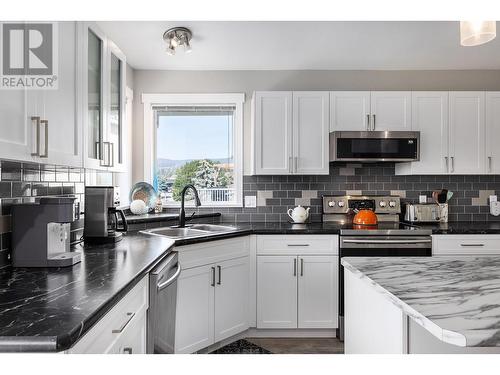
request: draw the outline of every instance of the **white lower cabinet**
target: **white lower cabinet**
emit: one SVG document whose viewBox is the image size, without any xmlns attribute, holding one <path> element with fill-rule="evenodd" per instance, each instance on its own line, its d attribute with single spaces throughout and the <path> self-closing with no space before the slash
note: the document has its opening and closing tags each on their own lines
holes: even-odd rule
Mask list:
<svg viewBox="0 0 500 375">
<path fill-rule="evenodd" d="M 297 256 L 257 256 L 257 328 L 297 328 Z"/>
<path fill-rule="evenodd" d="M 338 256 L 311 256 L 298 256 L 299 270 L 298 275 L 298 328 L 336 328 L 338 324 Z"/>
<path fill-rule="evenodd" d="M 500 235 L 489 234 L 489 235 L 481 234 L 483 235 L 433 235 L 432 251 L 434 256 L 477 256 L 500 255 Z"/>
<path fill-rule="evenodd" d="M 78 341 L 68 352 L 74 354 L 146 354 L 146 315 L 149 304 L 148 301 L 148 276 L 146 276 L 129 292 Z"/>
<path fill-rule="evenodd" d="M 213 280 L 213 265 L 207 265 L 184 270 L 182 271 L 178 281 L 176 316 L 175 341 L 175 353 L 190 353 L 208 346 L 214 342 L 214 302 L 215 298 Z"/>
<path fill-rule="evenodd" d="M 314 329 L 319 328 L 323 329 L 338 328 L 338 236 L 318 236 L 308 235 L 304 236 L 293 235 L 289 236 L 257 236 L 257 329 L 291 329 L 295 328 Z"/>
<path fill-rule="evenodd" d="M 249 257 L 249 237 L 242 237 L 179 247 L 179 261 L 183 269 L 178 281 L 175 334 L 175 353 L 193 353 L 248 329 L 249 325 L 249 288 L 250 284 Z"/>
</svg>

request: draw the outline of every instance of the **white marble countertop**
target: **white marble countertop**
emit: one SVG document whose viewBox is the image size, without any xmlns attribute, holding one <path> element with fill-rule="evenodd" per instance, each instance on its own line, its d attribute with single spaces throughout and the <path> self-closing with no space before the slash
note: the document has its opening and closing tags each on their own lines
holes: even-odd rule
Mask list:
<svg viewBox="0 0 500 375">
<path fill-rule="evenodd" d="M 477 347 L 500 347 L 500 257 L 455 257 L 436 256 L 432 257 L 388 257 L 384 258 L 364 257 L 342 257 L 342 265 L 360 278 L 364 279 L 424 328 L 444 342 L 460 346 Z"/>
</svg>

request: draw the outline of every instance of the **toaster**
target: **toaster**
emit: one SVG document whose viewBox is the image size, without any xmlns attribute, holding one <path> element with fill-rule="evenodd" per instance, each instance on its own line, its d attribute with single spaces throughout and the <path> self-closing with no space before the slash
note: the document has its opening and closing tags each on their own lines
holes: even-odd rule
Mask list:
<svg viewBox="0 0 500 375">
<path fill-rule="evenodd" d="M 413 204 L 407 203 L 405 206 L 406 209 L 405 212 L 404 220 L 408 222 L 415 223 L 431 223 L 433 222 L 444 223 L 448 222 L 448 204 L 444 203 L 445 204 L 430 203 L 432 204 Z"/>
</svg>

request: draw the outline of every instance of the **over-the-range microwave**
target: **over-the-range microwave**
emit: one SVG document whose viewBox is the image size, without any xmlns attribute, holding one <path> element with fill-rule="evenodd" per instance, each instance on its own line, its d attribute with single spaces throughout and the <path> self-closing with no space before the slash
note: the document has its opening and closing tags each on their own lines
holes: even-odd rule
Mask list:
<svg viewBox="0 0 500 375">
<path fill-rule="evenodd" d="M 393 162 L 401 162 L 418 161 L 420 152 L 420 132 L 412 131 L 335 131 L 330 133 L 330 161 L 349 161 L 372 162 L 388 161 Z"/>
</svg>

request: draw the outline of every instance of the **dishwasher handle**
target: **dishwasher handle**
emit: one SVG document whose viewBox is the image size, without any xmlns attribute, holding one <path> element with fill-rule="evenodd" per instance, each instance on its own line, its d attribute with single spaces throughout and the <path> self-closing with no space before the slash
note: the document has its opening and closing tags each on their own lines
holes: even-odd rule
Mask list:
<svg viewBox="0 0 500 375">
<path fill-rule="evenodd" d="M 426 243 L 430 243 L 433 241 L 430 239 L 421 239 L 417 240 L 413 239 L 409 240 L 410 239 L 392 240 L 354 240 L 344 239 L 341 241 L 345 243 L 362 244 L 411 244 Z"/>
<path fill-rule="evenodd" d="M 180 263 L 177 263 L 177 268 L 174 274 L 168 279 L 164 282 L 157 284 L 157 290 L 160 291 L 161 291 L 166 288 L 170 285 L 175 281 L 176 281 L 179 276 L 181 272 L 181 268 Z"/>
</svg>

